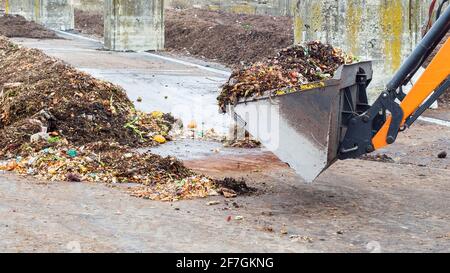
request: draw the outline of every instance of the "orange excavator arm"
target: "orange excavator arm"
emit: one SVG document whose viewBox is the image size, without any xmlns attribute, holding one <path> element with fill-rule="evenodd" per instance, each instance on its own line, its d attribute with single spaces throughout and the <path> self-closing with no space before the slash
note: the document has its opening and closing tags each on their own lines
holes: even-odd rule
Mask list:
<svg viewBox="0 0 450 273">
<path fill-rule="evenodd" d="M 347 131 L 339 149 L 339 159 L 355 158 L 363 154 L 372 152 L 395 142 L 399 132 L 409 127 L 445 92 L 450 88 L 450 39 L 446 40 L 441 48 L 407 95 L 403 93 L 402 88 L 408 83 L 425 61 L 442 41 L 450 29 L 450 7 L 448 7 L 431 28 L 420 43 L 399 69 L 375 103 L 363 114 L 355 116 L 350 120 Z"/>
<path fill-rule="evenodd" d="M 400 104 L 400 106 L 403 111 L 403 117 L 401 126 L 404 126 L 407 120 L 426 100 L 442 84 L 445 82 L 450 74 L 450 39 L 447 39 L 443 46 L 416 83 Z M 388 145 L 387 140 L 388 132 L 391 122 L 391 117 L 389 117 L 383 126 L 374 137 L 372 141 L 375 149 L 378 149 Z"/>
</svg>

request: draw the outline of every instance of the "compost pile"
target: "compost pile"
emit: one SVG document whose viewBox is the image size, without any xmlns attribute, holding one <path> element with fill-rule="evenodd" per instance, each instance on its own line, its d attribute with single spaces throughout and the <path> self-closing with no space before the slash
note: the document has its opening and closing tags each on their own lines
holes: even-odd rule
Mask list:
<svg viewBox="0 0 450 273">
<path fill-rule="evenodd" d="M 324 44 L 318 41 L 314 41 L 303 45 L 297 45 L 281 50 L 277 55 L 262 62 L 257 62 L 249 66 L 234 71 L 228 81 L 222 88 L 221 94 L 218 98 L 220 107 L 224 112 L 227 104 L 236 104 L 239 99 L 261 94 L 266 91 L 298 86 L 313 82 L 331 78 L 340 65 L 353 63 L 353 57 L 348 55 L 339 48 L 335 48 L 330 45 Z"/>
<path fill-rule="evenodd" d="M 290 17 L 258 15 L 238 14 L 220 11 L 212 11 L 200 9 L 185 9 L 181 10 L 167 10 L 166 15 L 166 44 L 168 50 L 211 60 L 230 66 L 239 66 L 263 60 L 269 56 L 272 56 L 281 49 L 293 44 L 294 39 L 293 34 L 293 23 Z"/>
<path fill-rule="evenodd" d="M 39 50 L 22 48 L 4 38 L 0 38 L 0 68 L 2 72 L 0 78 L 0 145 L 2 149 L 1 154 L 8 152 L 14 152 L 23 144 L 30 141 L 30 136 L 41 132 L 44 128 L 53 137 L 65 138 L 71 143 L 79 145 L 97 141 L 114 141 L 123 145 L 136 146 L 143 144 L 151 144 L 155 135 L 166 135 L 173 120 L 170 116 L 159 113 L 142 113 L 135 111 L 132 103 L 121 88 L 109 83 L 95 79 L 87 74 L 78 71 L 72 67 L 57 59 L 49 57 Z"/>
<path fill-rule="evenodd" d="M 77 70 L 57 59 L 51 58 L 38 50 L 22 48 L 0 35 L 0 125 L 0 158 L 4 160 L 0 165 L 0 169 L 39 177 L 50 180 L 78 182 L 129 183 L 140 184 L 139 193 L 134 195 L 157 200 L 176 200 L 185 198 L 204 197 L 216 193 L 214 181 L 207 177 L 193 173 L 180 162 L 170 157 L 164 158 L 149 153 L 139 154 L 132 148 L 157 145 L 170 139 L 169 134 L 174 119 L 170 115 L 159 112 L 145 113 L 137 111 L 122 89 L 110 83 L 98 80 Z"/>
<path fill-rule="evenodd" d="M 196 8 L 192 9 L 165 9 L 165 46 L 167 51 L 212 60 L 230 66 L 234 66 L 253 62 L 273 55 L 281 49 L 293 44 L 293 23 L 291 17 L 276 17 L 260 15 L 237 14 L 220 11 L 213 11 Z M 75 9 L 75 28 L 82 33 L 102 37 L 104 32 L 103 12 L 82 11 Z"/>
<path fill-rule="evenodd" d="M 58 37 L 55 32 L 47 29 L 43 26 L 34 22 L 28 21 L 23 17 L 19 15 L 5 15 L 0 17 L 0 35 L 8 37 L 21 37 L 26 38 L 49 39 L 57 39 Z"/>
<path fill-rule="evenodd" d="M 85 11 L 78 9 L 74 9 L 75 25 L 75 29 L 85 34 L 92 35 L 98 37 L 103 37 L 104 33 L 104 26 L 103 13 L 99 12 Z"/>
</svg>

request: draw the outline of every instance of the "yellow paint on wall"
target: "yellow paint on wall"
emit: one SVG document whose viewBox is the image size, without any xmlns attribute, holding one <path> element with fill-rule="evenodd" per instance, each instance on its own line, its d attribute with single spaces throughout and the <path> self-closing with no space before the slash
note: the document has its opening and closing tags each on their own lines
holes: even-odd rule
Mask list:
<svg viewBox="0 0 450 273">
<path fill-rule="evenodd" d="M 319 1 L 302 1 L 294 1 L 292 8 L 294 11 L 294 40 L 295 44 L 301 43 L 305 40 L 312 40 L 317 39 L 322 36 L 324 30 L 323 29 L 324 16 L 323 15 L 323 4 Z"/>
<path fill-rule="evenodd" d="M 391 72 L 395 71 L 399 68 L 401 64 L 402 38 L 403 29 L 404 25 L 403 18 L 403 9 L 402 5 L 401 0 L 392 0 L 390 1 L 384 1 L 384 3 L 380 5 L 380 17 L 381 27 L 383 32 L 384 52 L 386 59 L 386 68 Z"/>
<path fill-rule="evenodd" d="M 410 1 L 409 6 L 409 15 L 408 19 L 409 29 L 409 33 L 410 37 L 414 37 L 415 38 L 410 41 L 411 42 L 410 46 L 413 47 L 420 41 L 421 37 L 420 35 L 416 35 L 417 33 L 421 33 L 422 22 L 421 21 L 421 1 L 423 0 L 416 0 L 414 1 Z"/>
<path fill-rule="evenodd" d="M 322 31 L 322 22 L 323 24 L 322 17 L 323 19 L 322 10 L 322 3 L 319 1 L 314 1 L 313 5 L 312 3 L 311 14 L 311 30 L 315 32 L 316 31 Z"/>
<path fill-rule="evenodd" d="M 347 35 L 346 35 L 349 46 L 350 51 L 353 55 L 358 56 L 360 55 L 360 50 L 358 41 L 361 30 L 362 24 L 362 4 L 360 0 L 348 0 L 346 10 L 346 29 Z"/>
<path fill-rule="evenodd" d="M 38 22 L 40 17 L 40 0 L 35 0 L 34 3 L 34 20 Z"/>
<path fill-rule="evenodd" d="M 241 5 L 233 5 L 229 8 L 230 12 L 240 14 L 256 14 L 256 7 L 251 5 L 243 4 Z"/>
<path fill-rule="evenodd" d="M 215 5 L 211 4 L 209 5 L 207 5 L 208 10 L 214 11 L 218 11 L 220 10 L 220 6 L 219 5 Z"/>
<path fill-rule="evenodd" d="M 297 44 L 301 43 L 303 42 L 303 38 L 304 24 L 303 20 L 299 14 L 297 12 L 294 17 L 294 43 Z"/>
<path fill-rule="evenodd" d="M 304 24 L 304 22 L 300 14 L 300 6 L 299 8 L 300 3 L 297 1 L 293 1 L 291 5 L 292 5 L 291 8 L 294 12 L 293 16 L 294 32 L 294 44 L 298 44 L 302 42 L 303 38 Z"/>
</svg>

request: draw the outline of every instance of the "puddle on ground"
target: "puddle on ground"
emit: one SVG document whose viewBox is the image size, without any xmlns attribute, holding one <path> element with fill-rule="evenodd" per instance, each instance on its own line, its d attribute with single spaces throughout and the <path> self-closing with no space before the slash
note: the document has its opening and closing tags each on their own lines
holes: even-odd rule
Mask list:
<svg viewBox="0 0 450 273">
<path fill-rule="evenodd" d="M 239 173 L 252 172 L 260 172 L 274 169 L 275 168 L 288 168 L 286 164 L 280 161 L 274 154 L 263 148 L 250 149 L 242 148 L 236 148 L 224 147 L 222 143 L 214 141 L 208 141 L 188 139 L 178 140 L 150 149 L 151 152 L 163 156 L 175 156 L 184 162 L 186 166 L 196 171 L 209 174 Z"/>
<path fill-rule="evenodd" d="M 253 156 L 257 157 L 268 152 L 263 148 L 248 149 L 240 148 L 224 147 L 223 143 L 216 141 L 199 140 L 189 139 L 182 139 L 169 142 L 163 145 L 155 147 L 149 149 L 151 152 L 165 157 L 168 156 L 173 156 L 184 161 L 201 159 L 215 157 L 222 157 L 231 156 L 236 157 Z M 141 149 L 140 152 L 146 151 L 146 149 Z"/>
</svg>

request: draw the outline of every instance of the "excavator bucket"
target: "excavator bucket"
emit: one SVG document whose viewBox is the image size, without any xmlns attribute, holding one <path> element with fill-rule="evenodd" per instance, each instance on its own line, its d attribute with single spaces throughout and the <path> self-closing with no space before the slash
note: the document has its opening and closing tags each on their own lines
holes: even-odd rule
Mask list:
<svg viewBox="0 0 450 273">
<path fill-rule="evenodd" d="M 254 137 L 260 141 L 263 145 L 291 167 L 307 182 L 313 182 L 319 175 L 336 161 L 338 157 L 340 143 L 345 135 L 346 129 L 346 123 L 353 115 L 362 113 L 368 109 L 366 88 L 372 77 L 372 66 L 370 62 L 363 62 L 341 66 L 335 74 L 334 78 L 329 80 L 307 84 L 299 87 L 268 91 L 263 94 L 239 101 L 236 105 L 229 108 L 238 124 L 243 127 Z"/>
</svg>

